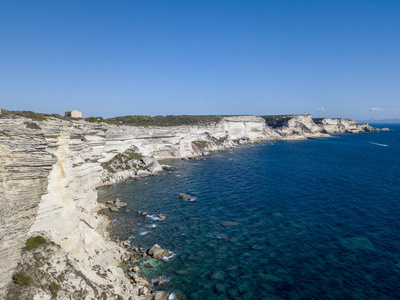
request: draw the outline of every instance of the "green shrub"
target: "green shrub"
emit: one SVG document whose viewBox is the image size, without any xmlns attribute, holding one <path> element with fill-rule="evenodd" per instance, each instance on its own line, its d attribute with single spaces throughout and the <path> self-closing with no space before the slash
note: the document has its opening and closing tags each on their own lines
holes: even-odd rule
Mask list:
<svg viewBox="0 0 400 300">
<path fill-rule="evenodd" d="M 104 163 L 100 164 L 110 172 L 112 173 L 116 173 L 116 172 L 111 166 L 106 163 Z"/>
<path fill-rule="evenodd" d="M 88 122 L 94 123 L 96 122 L 100 123 L 98 122 L 102 122 L 105 120 L 101 117 L 91 117 L 83 119 Z"/>
<path fill-rule="evenodd" d="M 2 115 L 7 115 L 9 116 L 14 115 L 32 119 L 32 120 L 43 121 L 47 119 L 48 117 L 52 117 L 60 119 L 64 119 L 66 118 L 58 114 L 51 114 L 37 113 L 30 111 L 13 111 L 3 110 L 2 113 Z"/>
<path fill-rule="evenodd" d="M 222 145 L 224 143 L 228 140 L 228 136 L 224 136 L 226 137 L 222 137 L 218 139 L 215 139 L 215 143 L 218 145 Z"/>
<path fill-rule="evenodd" d="M 123 300 L 123 297 L 119 295 L 117 295 L 117 300 Z"/>
<path fill-rule="evenodd" d="M 143 159 L 143 155 L 142 154 L 131 151 L 126 151 L 127 156 L 128 154 L 129 159 L 143 160 L 141 159 Z"/>
<path fill-rule="evenodd" d="M 16 272 L 12 277 L 13 283 L 19 286 L 28 286 L 30 284 L 31 278 L 23 272 Z"/>
<path fill-rule="evenodd" d="M 53 297 L 56 297 L 57 294 L 60 289 L 60 287 L 57 283 L 53 282 L 51 282 L 51 285 L 50 283 L 49 288 Z"/>
<path fill-rule="evenodd" d="M 38 236 L 34 237 L 30 237 L 26 242 L 25 250 L 26 249 L 33 249 L 39 247 L 39 245 L 43 244 L 47 242 L 47 240 L 41 236 Z"/>
<path fill-rule="evenodd" d="M 15 114 L 23 117 L 32 119 L 33 120 L 43 121 L 47 119 L 45 116 L 45 114 L 37 113 L 30 111 L 18 111 L 12 112 L 14 111 L 9 111 L 9 113 Z"/>
<path fill-rule="evenodd" d="M 276 128 L 284 126 L 289 120 L 295 116 L 296 115 L 266 115 L 264 116 L 259 116 L 262 118 L 266 121 L 266 123 L 269 127 Z"/>
<path fill-rule="evenodd" d="M 143 170 L 148 171 L 148 167 L 140 165 L 137 165 L 137 167 L 139 170 Z"/>
<path fill-rule="evenodd" d="M 209 145 L 208 144 L 206 141 L 200 140 L 202 141 L 194 141 L 193 144 L 200 148 L 205 148 Z"/>
<path fill-rule="evenodd" d="M 40 131 L 41 127 L 36 124 L 32 122 L 24 122 L 24 124 L 25 124 L 27 128 L 32 129 L 39 129 Z"/>
<path fill-rule="evenodd" d="M 10 137 L 11 135 L 1 130 L 0 129 L 0 134 L 4 135 L 5 136 Z"/>
</svg>

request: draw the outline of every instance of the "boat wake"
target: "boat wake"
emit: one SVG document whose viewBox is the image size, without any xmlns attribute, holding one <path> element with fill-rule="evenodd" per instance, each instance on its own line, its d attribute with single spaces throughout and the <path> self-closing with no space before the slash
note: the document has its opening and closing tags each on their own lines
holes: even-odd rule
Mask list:
<svg viewBox="0 0 400 300">
<path fill-rule="evenodd" d="M 373 144 L 378 146 L 387 147 L 389 146 L 386 144 L 375 143 L 373 142 L 369 142 L 367 143 Z"/>
</svg>

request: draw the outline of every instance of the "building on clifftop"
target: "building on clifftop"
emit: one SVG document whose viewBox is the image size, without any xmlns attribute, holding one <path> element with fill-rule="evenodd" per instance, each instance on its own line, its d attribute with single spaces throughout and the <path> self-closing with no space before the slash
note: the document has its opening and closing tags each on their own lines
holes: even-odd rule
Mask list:
<svg viewBox="0 0 400 300">
<path fill-rule="evenodd" d="M 65 117 L 76 118 L 83 118 L 82 115 L 82 113 L 80 111 L 76 110 L 73 110 L 65 112 Z"/>
</svg>

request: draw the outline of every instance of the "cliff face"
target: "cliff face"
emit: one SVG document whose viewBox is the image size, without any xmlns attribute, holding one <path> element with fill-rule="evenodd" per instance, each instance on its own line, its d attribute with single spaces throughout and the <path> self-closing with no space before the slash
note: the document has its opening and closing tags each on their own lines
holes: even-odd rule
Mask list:
<svg viewBox="0 0 400 300">
<path fill-rule="evenodd" d="M 133 287 L 117 264 L 125 250 L 107 240 L 102 227 L 107 221 L 102 216 L 93 213 L 97 206 L 97 193 L 95 189 L 100 183 L 103 168 L 97 160 L 103 157 L 102 153 L 106 140 L 106 129 L 95 125 L 85 126 L 84 122 L 68 122 L 55 119 L 41 122 L 32 122 L 26 119 L 0 119 L 2 133 L 1 138 L 1 189 L 2 193 L 0 243 L 0 281 L 1 299 L 5 295 L 7 287 L 15 270 L 23 270 L 25 265 L 29 265 L 25 260 L 31 256 L 30 251 L 21 251 L 29 236 L 41 235 L 61 246 L 53 257 L 62 257 L 62 261 L 71 268 L 58 268 L 53 270 L 54 280 L 59 275 L 63 275 L 64 280 L 62 288 L 69 290 L 70 294 L 77 290 L 88 299 L 98 299 L 102 293 L 109 296 L 116 295 L 138 295 L 137 288 Z M 43 291 L 34 286 L 30 289 L 24 289 L 28 294 L 16 295 L 20 298 L 29 299 L 38 294 L 41 300 L 50 297 L 50 291 Z M 31 277 L 46 272 L 38 267 Z M 68 277 L 76 279 L 69 282 Z M 22 262 L 20 253 L 24 253 Z M 70 270 L 68 274 L 64 274 L 66 270 Z M 23 265 L 17 266 L 19 262 Z"/>
<path fill-rule="evenodd" d="M 252 116 L 224 117 L 220 122 L 206 125 L 165 127 L 139 127 L 111 125 L 104 123 L 90 123 L 83 121 L 69 121 L 50 118 L 41 122 L 19 117 L 0 119 L 0 191 L 1 197 L 0 216 L 1 220 L 0 237 L 0 299 L 4 296 L 12 276 L 31 255 L 21 250 L 29 236 L 42 235 L 60 246 L 50 249 L 73 265 L 71 272 L 82 279 L 71 282 L 65 279 L 64 293 L 59 298 L 68 297 L 68 290 L 76 283 L 87 299 L 97 299 L 101 293 L 108 297 L 120 295 L 125 298 L 140 299 L 138 290 L 140 286 L 133 286 L 117 265 L 125 251 L 115 243 L 108 240 L 105 230 L 107 219 L 94 212 L 98 209 L 96 188 L 102 185 L 121 182 L 133 177 L 153 174 L 163 170 L 155 159 L 188 157 L 208 154 L 214 151 L 234 147 L 240 144 L 281 139 L 296 139 L 325 136 L 329 133 L 371 131 L 371 127 L 358 125 L 354 120 L 324 119 L 316 125 L 309 115 L 290 117 L 283 125 L 273 129 L 266 125 L 264 118 Z M 29 292 L 44 298 L 50 295 L 48 291 L 38 289 Z M 62 269 L 53 271 L 58 274 Z"/>
<path fill-rule="evenodd" d="M 359 125 L 356 121 L 349 119 L 331 119 L 325 118 L 320 121 L 319 125 L 323 127 L 323 128 L 326 132 L 331 134 L 338 133 L 357 133 L 365 131 L 370 132 L 378 131 L 379 130 L 366 124 Z"/>
<path fill-rule="evenodd" d="M 0 214 L 0 291 L 4 290 L 5 285 L 10 282 L 12 271 L 16 268 L 20 255 L 20 248 L 25 242 L 27 233 L 35 221 L 39 204 L 42 196 L 46 190 L 48 179 L 47 179 L 53 164 L 58 160 L 46 151 L 47 144 L 40 131 L 34 130 L 27 128 L 26 120 L 19 121 L 17 127 L 14 120 L 1 120 L 1 129 L 4 131 L 12 132 L 12 138 L 4 134 L 0 134 L 0 192 L 1 197 Z"/>
</svg>

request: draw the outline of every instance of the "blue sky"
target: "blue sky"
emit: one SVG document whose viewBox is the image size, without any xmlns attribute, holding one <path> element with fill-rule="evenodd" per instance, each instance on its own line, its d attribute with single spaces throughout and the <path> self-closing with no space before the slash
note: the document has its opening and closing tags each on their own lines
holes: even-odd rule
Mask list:
<svg viewBox="0 0 400 300">
<path fill-rule="evenodd" d="M 67 110 L 78 109 L 86 116 L 99 116 L 108 117 L 131 114 L 156 115 L 179 114 L 287 114 L 308 112 L 318 116 L 383 119 L 400 117 L 400 1 L 338 1 L 285 1 L 243 1 L 144 0 L 140 1 L 32 1 L 4 0 L 0 3 L 0 107 L 12 110 L 29 110 L 48 113 L 62 113 Z"/>
</svg>

